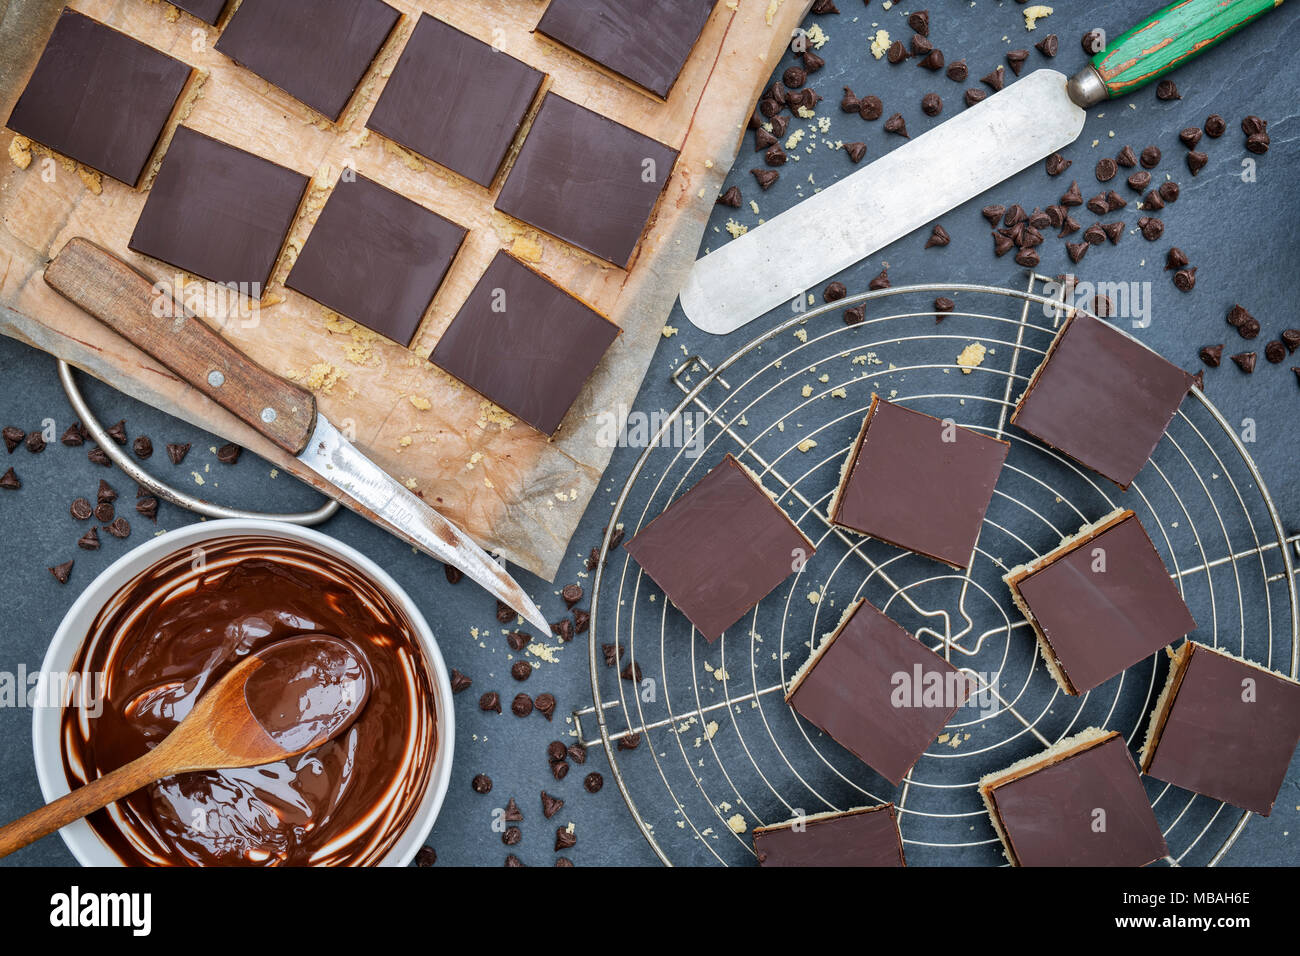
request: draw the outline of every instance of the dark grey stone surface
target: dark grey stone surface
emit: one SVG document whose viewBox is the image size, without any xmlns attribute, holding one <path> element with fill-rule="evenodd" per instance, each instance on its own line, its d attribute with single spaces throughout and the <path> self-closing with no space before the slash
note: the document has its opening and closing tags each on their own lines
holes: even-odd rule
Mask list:
<svg viewBox="0 0 1300 956">
<path fill-rule="evenodd" d="M 1199 347 L 1226 341 L 1228 353 L 1258 349 L 1284 328 L 1299 326 L 1293 287 L 1300 250 L 1297 228 L 1297 82 L 1290 55 L 1300 44 L 1300 11 L 1287 5 L 1177 74 L 1182 100 L 1159 103 L 1150 88 L 1092 111 L 1083 135 L 1065 154 L 1075 165 L 1053 180 L 1037 165 L 940 220 L 953 238 L 948 248 L 921 250 L 928 228 L 905 238 L 839 277 L 856 293 L 888 262 L 893 283 L 968 282 L 1022 288 L 1025 274 L 1010 258 L 995 259 L 979 207 L 988 202 L 1047 205 L 1076 177 L 1085 198 L 1101 190 L 1091 170 L 1099 157 L 1155 143 L 1164 152 L 1156 182 L 1167 172 L 1182 185 L 1182 198 L 1164 211 L 1165 236 L 1153 244 L 1128 231 L 1117 248 L 1096 248 L 1075 271 L 1089 281 L 1150 281 L 1153 322 L 1133 333 L 1182 367 L 1195 371 Z M 530 865 L 550 865 L 555 825 L 573 820 L 579 844 L 565 854 L 579 864 L 651 864 L 655 858 L 633 824 L 598 748 L 560 784 L 548 772 L 544 750 L 571 725 L 479 712 L 478 693 L 496 688 L 507 701 L 516 691 L 491 599 L 467 582 L 449 587 L 437 565 L 352 515 L 342 513 L 323 528 L 385 566 L 422 606 L 449 663 L 474 678 L 474 687 L 457 698 L 457 758 L 448 800 L 430 839 L 442 863 L 500 865 L 507 851 L 491 828 L 491 811 L 515 795 L 526 816 L 523 842 L 512 850 Z M 867 162 L 899 141 L 837 106 L 843 84 L 884 99 L 886 115 L 902 112 L 914 136 L 961 109 L 961 92 L 998 64 L 1008 49 L 1031 48 L 1027 69 L 1050 65 L 1068 74 L 1084 63 L 1078 39 L 1089 28 L 1124 29 L 1132 4 L 1063 4 L 1032 33 L 1025 32 L 1021 5 L 1009 2 L 931 4 L 931 40 L 950 60 L 966 57 L 972 78 L 960 85 L 908 62 L 894 68 L 869 56 L 868 37 L 879 27 L 907 41 L 906 6 L 838 0 L 842 13 L 813 18 L 831 38 L 820 51 L 828 64 L 811 82 L 825 98 L 817 112 L 831 120 L 829 133 L 808 135 L 773 190 L 760 194 L 748 169 L 762 164 L 748 136 L 730 178 L 766 219 L 808 194 L 854 169 L 845 153 L 828 148 L 822 139 L 868 142 Z M 58 621 L 86 581 L 155 527 L 136 519 L 131 541 L 106 540 L 100 552 L 79 552 L 68 503 L 105 477 L 129 498 L 130 488 L 116 469 L 106 471 L 86 461 L 85 451 L 54 445 L 37 457 L 20 448 L 0 463 L 15 466 L 24 483 L 19 492 L 0 492 L 0 550 L 6 569 L 0 642 L 0 670 L 37 667 Z M 315 496 L 247 454 L 234 468 L 216 462 L 211 438 L 91 382 L 86 393 L 106 424 L 126 417 L 131 435 L 150 434 L 155 444 L 154 471 L 193 491 L 192 470 L 205 473 L 204 493 L 223 503 L 265 509 L 314 508 Z M 1288 534 L 1300 530 L 1300 455 L 1298 353 L 1277 367 L 1261 360 L 1253 377 L 1230 365 L 1206 372 L 1207 394 L 1239 432 L 1252 420 L 1255 440 L 1247 444 L 1272 492 Z M 0 422 L 30 429 L 49 417 L 60 433 L 71 418 L 51 359 L 6 339 L 0 341 Z M 690 353 L 716 362 L 782 317 L 770 316 L 722 340 L 694 331 L 678 310 L 669 322 L 680 331 L 662 342 L 636 407 L 646 411 L 674 407 L 681 397 L 667 376 Z M 1237 865 L 1295 863 L 1300 761 L 1295 761 L 1271 819 L 1252 819 L 1224 862 Z M 31 754 L 30 711 L 0 708 L 0 819 L 12 818 L 40 802 Z M 520 575 L 552 619 L 563 614 L 557 588 L 576 577 L 640 451 L 622 447 L 616 454 L 554 587 Z M 556 693 L 563 713 L 591 704 L 585 649 L 581 639 L 561 651 L 559 664 L 542 664 L 523 689 Z M 1202 143 L 1211 163 L 1196 179 L 1187 174 L 1176 132 L 1214 112 L 1228 120 L 1226 136 Z M 1268 119 L 1273 149 L 1257 160 L 1255 182 L 1243 182 L 1241 118 L 1251 112 Z M 1169 245 L 1182 247 L 1199 268 L 1197 289 L 1188 296 L 1175 291 L 1161 265 Z M 62 841 L 51 838 L 4 861 L 6 865 L 71 863 Z M 1223 317 L 1237 301 L 1259 318 L 1265 330 L 1254 343 L 1242 342 Z M 759 215 L 718 207 L 704 244 L 721 246 L 727 219 L 754 226 Z M 1069 270 L 1062 242 L 1051 235 L 1041 249 L 1046 275 Z M 564 798 L 567 805 L 553 821 L 542 820 L 538 797 L 541 788 Z M 162 453 L 163 442 L 194 442 L 185 465 L 173 468 Z M 1050 31 L 1060 35 L 1060 56 L 1048 64 L 1031 46 Z M 920 112 L 920 97 L 931 90 L 944 97 L 944 113 L 930 120 Z M 59 588 L 45 568 L 75 556 L 72 582 Z M 596 797 L 582 792 L 581 777 L 592 769 L 606 773 L 606 788 Z M 177 528 L 195 518 L 164 504 L 156 528 Z M 482 771 L 496 782 L 490 797 L 471 793 L 469 780 Z M 661 825 L 656 831 L 668 846 L 687 840 Z M 1131 204 L 1121 215 L 1132 230 L 1138 214 Z M 629 758 L 634 789 L 643 783 Z M 1109 185 L 1132 197 L 1120 178 Z M 639 792 L 653 800 L 653 781 Z"/>
</svg>

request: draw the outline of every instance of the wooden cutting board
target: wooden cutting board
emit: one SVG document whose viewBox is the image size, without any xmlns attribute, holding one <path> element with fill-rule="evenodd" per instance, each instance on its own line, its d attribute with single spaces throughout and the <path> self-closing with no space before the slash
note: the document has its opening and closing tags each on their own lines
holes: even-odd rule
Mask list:
<svg viewBox="0 0 1300 956">
<path fill-rule="evenodd" d="M 553 577 L 614 448 L 598 440 L 603 420 L 633 402 L 681 285 L 696 255 L 712 207 L 763 85 L 812 0 L 720 0 L 667 103 L 533 33 L 546 0 L 388 0 L 404 18 L 339 123 L 335 125 L 213 50 L 219 32 L 160 0 L 74 0 L 68 5 L 198 68 L 178 122 L 313 177 L 312 188 L 261 307 L 252 318 L 211 300 L 199 312 L 263 365 L 314 390 L 322 411 L 374 460 L 491 550 L 549 580 Z M 676 148 L 681 155 L 630 270 L 620 270 L 493 211 L 495 194 L 366 132 L 364 122 L 421 11 L 429 12 L 548 74 L 550 90 Z M 328 493 L 332 489 L 215 404 L 45 287 L 43 266 L 71 237 L 84 235 L 158 280 L 172 280 L 177 270 L 126 249 L 146 195 L 34 147 L 30 155 L 7 129 L 0 137 L 12 158 L 0 161 L 0 331 L 53 354 L 130 395 L 243 446 Z M 496 251 L 506 248 L 611 318 L 624 330 L 553 439 L 548 440 L 432 366 L 426 358 Z M 409 349 L 380 338 L 281 284 L 339 172 L 347 166 L 469 228 L 470 234 Z M 0 118 L 8 116 L 64 4 L 50 0 L 0 1 Z"/>
</svg>

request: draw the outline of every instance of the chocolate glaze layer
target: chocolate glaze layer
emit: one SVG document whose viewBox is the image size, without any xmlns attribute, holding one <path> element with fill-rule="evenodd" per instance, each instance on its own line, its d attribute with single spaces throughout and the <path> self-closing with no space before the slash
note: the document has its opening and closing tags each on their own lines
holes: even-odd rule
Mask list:
<svg viewBox="0 0 1300 956">
<path fill-rule="evenodd" d="M 228 0 L 167 0 L 172 4 L 182 10 L 209 24 L 214 25 L 218 22 L 220 16 L 227 4 Z"/>
<path fill-rule="evenodd" d="M 1076 312 L 1062 328 L 1012 416 L 1012 423 L 1126 489 L 1145 465 L 1193 383 L 1193 377 L 1142 344 L 1099 319 Z"/>
<path fill-rule="evenodd" d="M 261 664 L 244 682 L 244 700 L 249 712 L 269 737 L 289 754 L 336 736 L 358 715 L 368 701 L 370 678 L 364 654 L 347 644 L 327 635 L 306 635 L 275 642 L 256 653 Z"/>
<path fill-rule="evenodd" d="M 137 576 L 109 601 L 92 626 L 73 668 L 80 674 L 102 673 L 106 690 L 102 715 L 92 719 L 81 708 L 65 708 L 62 721 L 63 763 L 70 786 L 77 786 L 149 751 L 177 725 L 203 693 L 247 655 L 304 632 L 331 633 L 358 650 L 374 680 L 363 710 L 338 737 L 298 757 L 254 768 L 183 774 L 153 784 L 87 819 L 96 832 L 125 863 L 143 865 L 373 865 L 381 860 L 413 817 L 426 789 L 438 741 L 432 685 L 415 631 L 398 607 L 350 566 L 304 545 L 279 539 L 243 536 L 210 541 L 200 552 L 173 555 Z"/>
<path fill-rule="evenodd" d="M 338 120 L 400 17 L 399 12 L 380 0 L 243 0 L 225 27 L 215 49 L 332 120 Z"/>
<path fill-rule="evenodd" d="M 36 67 L 7 122 L 8 128 L 132 187 L 136 185 L 192 72 L 190 66 L 80 13 L 64 9 Z"/>
<path fill-rule="evenodd" d="M 538 32 L 580 53 L 599 64 L 664 98 L 668 96 L 716 4 L 715 0 L 552 0 L 537 27 Z"/>
<path fill-rule="evenodd" d="M 777 826 L 755 828 L 753 841 L 760 865 L 766 867 L 899 867 L 905 865 L 902 843 L 893 803 L 853 810 L 842 813 L 804 819 L 802 831 L 794 829 L 795 821 Z"/>
<path fill-rule="evenodd" d="M 1177 689 L 1154 751 L 1144 769 L 1153 777 L 1266 816 L 1270 814 L 1300 738 L 1300 684 L 1193 641 Z"/>
</svg>

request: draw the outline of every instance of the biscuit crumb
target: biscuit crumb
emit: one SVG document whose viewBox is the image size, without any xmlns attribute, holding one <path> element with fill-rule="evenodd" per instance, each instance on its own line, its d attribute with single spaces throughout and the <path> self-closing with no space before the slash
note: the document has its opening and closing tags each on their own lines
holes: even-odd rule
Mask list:
<svg viewBox="0 0 1300 956">
<path fill-rule="evenodd" d="M 25 170 L 30 166 L 32 158 L 30 139 L 24 136 L 15 135 L 9 144 L 8 151 L 9 158 L 17 168 Z"/>
<path fill-rule="evenodd" d="M 1035 5 L 1025 8 L 1023 12 L 1026 28 L 1029 32 L 1035 30 L 1037 21 L 1049 16 L 1054 12 L 1053 8 L 1045 5 Z"/>
<path fill-rule="evenodd" d="M 984 359 L 987 349 L 982 343 L 976 342 L 967 345 L 957 357 L 956 364 L 961 367 L 963 374 L 970 374 L 974 368 L 980 366 Z"/>
</svg>

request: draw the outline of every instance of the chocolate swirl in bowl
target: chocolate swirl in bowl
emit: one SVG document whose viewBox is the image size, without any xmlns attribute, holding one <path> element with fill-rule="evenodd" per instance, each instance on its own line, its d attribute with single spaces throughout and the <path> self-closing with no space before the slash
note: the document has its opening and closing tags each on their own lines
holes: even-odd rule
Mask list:
<svg viewBox="0 0 1300 956">
<path fill-rule="evenodd" d="M 190 710 L 198 698 L 246 655 L 293 636 L 313 632 L 335 635 L 359 650 L 372 679 L 368 700 L 356 720 L 341 735 L 298 757 L 254 768 L 183 774 L 154 783 L 88 818 L 96 833 L 124 863 L 135 865 L 372 865 L 380 862 L 415 816 L 427 786 L 439 739 L 432 683 L 415 629 L 399 607 L 354 567 L 304 544 L 271 537 L 239 536 L 214 540 L 201 548 L 172 555 L 137 576 L 114 595 L 94 621 L 72 668 L 84 679 L 102 674 L 103 713 L 95 719 L 82 707 L 65 708 L 61 726 L 62 763 L 70 786 L 76 787 L 139 756 L 160 742 Z"/>
</svg>

